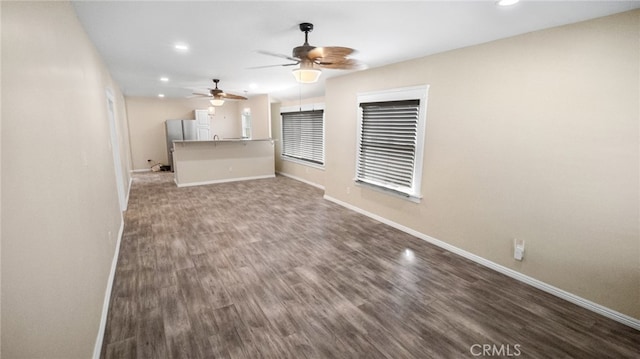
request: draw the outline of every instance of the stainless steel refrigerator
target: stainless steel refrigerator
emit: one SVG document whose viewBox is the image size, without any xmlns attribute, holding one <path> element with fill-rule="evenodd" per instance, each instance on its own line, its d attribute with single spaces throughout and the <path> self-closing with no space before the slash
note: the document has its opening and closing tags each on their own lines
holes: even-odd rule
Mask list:
<svg viewBox="0 0 640 359">
<path fill-rule="evenodd" d="M 169 120 L 165 121 L 166 137 L 167 150 L 169 163 L 172 172 L 174 170 L 173 155 L 174 148 L 173 147 L 173 141 L 180 140 L 196 140 L 196 121 L 193 119 L 188 119 L 184 120 Z"/>
</svg>

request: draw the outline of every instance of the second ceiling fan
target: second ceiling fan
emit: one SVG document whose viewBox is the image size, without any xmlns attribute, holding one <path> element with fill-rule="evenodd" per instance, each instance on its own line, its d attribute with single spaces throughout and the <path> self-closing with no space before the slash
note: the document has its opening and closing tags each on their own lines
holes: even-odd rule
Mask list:
<svg viewBox="0 0 640 359">
<path fill-rule="evenodd" d="M 212 79 L 215 84 L 215 89 L 209 89 L 209 94 L 199 93 L 192 93 L 195 95 L 207 97 L 211 98 L 210 101 L 213 106 L 221 106 L 224 104 L 224 100 L 228 99 L 231 100 L 247 100 L 247 97 L 227 93 L 222 90 L 218 88 L 219 79 Z"/>
<path fill-rule="evenodd" d="M 356 50 L 346 47 L 316 47 L 309 44 L 308 39 L 308 33 L 312 31 L 314 27 L 312 23 L 303 23 L 299 24 L 300 31 L 305 32 L 305 40 L 303 45 L 295 47 L 292 51 L 292 56 L 285 55 L 266 51 L 258 51 L 262 54 L 284 58 L 294 62 L 275 66 L 294 66 L 300 64 L 299 68 L 292 70 L 297 81 L 303 83 L 312 83 L 317 81 L 321 73 L 320 68 L 349 70 L 363 68 L 362 64 L 356 60 L 349 57 Z"/>
</svg>

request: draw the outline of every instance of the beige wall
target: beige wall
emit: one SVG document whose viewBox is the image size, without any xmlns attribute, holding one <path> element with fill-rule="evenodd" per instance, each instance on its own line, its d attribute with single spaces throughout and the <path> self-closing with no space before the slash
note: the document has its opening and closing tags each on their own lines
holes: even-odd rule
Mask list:
<svg viewBox="0 0 640 359">
<path fill-rule="evenodd" d="M 302 101 L 294 101 L 271 104 L 272 122 L 272 137 L 277 140 L 275 143 L 275 161 L 276 171 L 282 174 L 296 178 L 319 187 L 324 187 L 325 183 L 325 170 L 314 166 L 305 165 L 287 160 L 283 160 L 281 156 L 282 150 L 282 132 L 281 109 L 294 106 L 312 104 L 325 104 L 324 97 L 317 97 L 300 100 Z"/>
<path fill-rule="evenodd" d="M 640 56 L 639 51 L 640 10 L 562 27 L 541 31 L 406 62 L 328 79 L 326 92 L 326 194 L 517 271 L 633 317 L 640 318 L 639 147 Z M 423 200 L 418 204 L 359 186 L 354 186 L 357 110 L 357 93 L 416 85 L 430 84 L 428 105 L 422 188 Z M 526 239 L 525 259 L 520 263 L 513 259 L 512 238 Z"/>
<path fill-rule="evenodd" d="M 225 101 L 225 104 L 221 107 L 216 107 L 214 116 L 210 116 L 212 139 L 216 134 L 220 138 L 239 138 L 242 134 L 241 113 L 240 102 L 234 101 Z"/>
<path fill-rule="evenodd" d="M 122 220 L 118 202 L 106 102 L 106 88 L 111 88 L 114 93 L 123 167 L 130 163 L 123 98 L 81 26 L 70 4 L 66 2 L 2 2 L 2 162 L 2 260 L 2 355 L 7 358 L 88 358 L 92 356 L 100 322 L 110 269 Z M 128 186 L 128 167 L 122 176 Z"/>
<path fill-rule="evenodd" d="M 173 98 L 127 97 L 126 104 L 130 130 L 133 170 L 141 170 L 150 169 L 147 159 L 166 164 L 168 164 L 166 142 L 165 121 L 169 119 L 194 119 L 194 109 L 208 109 L 209 103 L 206 98 L 179 99 Z M 241 113 L 243 108 L 247 107 L 251 108 L 252 116 L 252 138 L 268 138 L 270 115 L 268 95 L 257 95 L 245 101 L 226 101 L 223 106 L 215 108 L 215 115 L 211 117 L 211 135 L 217 135 L 221 138 L 241 138 Z"/>
</svg>

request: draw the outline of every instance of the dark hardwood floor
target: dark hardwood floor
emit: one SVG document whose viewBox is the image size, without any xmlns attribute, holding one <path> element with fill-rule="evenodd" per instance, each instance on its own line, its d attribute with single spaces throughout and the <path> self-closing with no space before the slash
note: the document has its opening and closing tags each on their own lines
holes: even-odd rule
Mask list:
<svg viewBox="0 0 640 359">
<path fill-rule="evenodd" d="M 171 173 L 136 174 L 130 196 L 102 353 L 103 358 L 458 358 L 491 353 L 498 357 L 547 358 L 640 358 L 640 332 L 576 306 L 323 199 L 321 190 L 285 177 L 270 179 L 176 189 Z"/>
</svg>

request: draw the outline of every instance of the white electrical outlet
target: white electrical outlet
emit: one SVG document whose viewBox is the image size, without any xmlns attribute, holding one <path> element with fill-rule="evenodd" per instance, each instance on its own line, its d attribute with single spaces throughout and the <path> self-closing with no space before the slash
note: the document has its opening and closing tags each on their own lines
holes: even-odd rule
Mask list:
<svg viewBox="0 0 640 359">
<path fill-rule="evenodd" d="M 524 239 L 514 239 L 514 259 L 520 261 L 523 259 L 525 248 L 525 243 Z"/>
</svg>

